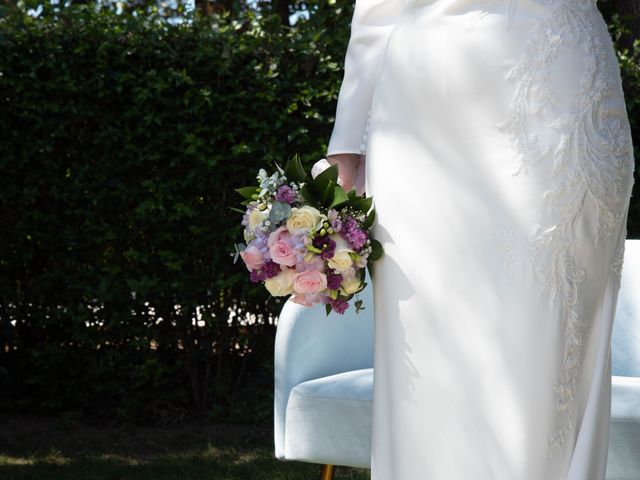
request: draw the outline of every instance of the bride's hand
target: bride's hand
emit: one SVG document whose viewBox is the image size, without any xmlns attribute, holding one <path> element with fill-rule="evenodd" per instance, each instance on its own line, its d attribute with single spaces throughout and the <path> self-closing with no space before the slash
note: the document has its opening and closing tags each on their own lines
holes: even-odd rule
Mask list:
<svg viewBox="0 0 640 480">
<path fill-rule="evenodd" d="M 355 187 L 357 195 L 364 195 L 365 165 L 365 156 L 360 154 L 348 153 L 338 154 L 330 155 L 326 157 L 329 164 L 333 165 L 337 163 L 339 171 L 338 182 L 347 193 L 351 188 Z"/>
</svg>

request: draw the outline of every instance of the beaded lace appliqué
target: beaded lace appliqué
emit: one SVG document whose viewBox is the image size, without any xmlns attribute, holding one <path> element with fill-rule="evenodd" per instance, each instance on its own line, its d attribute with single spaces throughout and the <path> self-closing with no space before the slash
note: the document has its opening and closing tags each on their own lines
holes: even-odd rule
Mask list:
<svg viewBox="0 0 640 480">
<path fill-rule="evenodd" d="M 491 9 L 497 6 L 502 0 L 480 0 L 477 11 L 476 10 L 470 18 L 469 27 L 473 26 L 476 23 L 489 14 Z M 508 0 L 506 20 L 506 28 L 510 28 L 510 22 L 517 0 Z"/>
<path fill-rule="evenodd" d="M 575 394 L 587 337 L 580 315 L 578 300 L 587 271 L 575 261 L 576 225 L 582 216 L 585 202 L 589 197 L 596 206 L 595 244 L 620 228 L 633 181 L 633 158 L 631 141 L 627 126 L 605 108 L 603 100 L 620 94 L 611 75 L 609 65 L 617 60 L 603 42 L 593 23 L 595 2 L 587 0 L 533 0 L 549 6 L 549 14 L 530 29 L 522 57 L 507 73 L 507 79 L 515 82 L 515 92 L 508 116 L 497 128 L 508 136 L 518 157 L 512 176 L 524 174 L 539 164 L 552 168 L 554 180 L 542 198 L 555 212 L 553 225 L 534 225 L 526 238 L 518 238 L 511 227 L 496 230 L 496 245 L 504 255 L 505 271 L 508 276 L 508 265 L 517 256 L 526 258 L 534 269 L 539 283 L 539 293 L 549 292 L 551 300 L 558 303 L 566 323 L 561 376 L 553 387 L 556 396 L 555 407 L 558 416 L 557 425 L 548 440 L 548 454 L 553 458 L 576 426 L 577 416 Z M 551 66 L 565 49 L 582 49 L 585 54 L 585 69 L 576 96 L 576 108 L 572 111 L 554 112 L 554 91 L 549 80 Z M 544 146 L 529 127 L 531 119 L 554 118 L 547 126 L 559 132 L 557 144 Z M 620 278 L 624 245 L 623 237 L 611 258 L 611 270 Z M 508 18 L 514 12 L 516 0 L 509 0 L 507 7 Z"/>
</svg>

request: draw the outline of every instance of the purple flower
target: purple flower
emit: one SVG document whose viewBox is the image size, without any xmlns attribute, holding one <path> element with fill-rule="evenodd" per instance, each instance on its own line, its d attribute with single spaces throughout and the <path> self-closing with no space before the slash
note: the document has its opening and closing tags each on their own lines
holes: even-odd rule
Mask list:
<svg viewBox="0 0 640 480">
<path fill-rule="evenodd" d="M 346 311 L 349 306 L 348 302 L 346 300 L 342 299 L 331 299 L 330 297 L 328 302 L 331 306 L 333 310 L 340 314 L 342 314 Z"/>
<path fill-rule="evenodd" d="M 352 217 L 347 217 L 343 223 L 343 227 L 341 233 L 344 238 L 349 241 L 349 242 L 355 250 L 359 250 L 365 245 L 368 238 L 368 233 L 360 227 L 357 221 Z"/>
<path fill-rule="evenodd" d="M 330 259 L 334 256 L 336 245 L 335 241 L 331 239 L 328 235 L 319 235 L 314 238 L 312 243 L 315 248 L 322 250 L 322 252 L 320 255 L 322 259 L 326 260 Z"/>
<path fill-rule="evenodd" d="M 280 273 L 281 269 L 280 265 L 276 263 L 271 260 L 269 260 L 262 265 L 259 270 L 254 270 L 250 272 L 250 280 L 255 283 L 277 276 Z"/>
<path fill-rule="evenodd" d="M 366 232 L 359 228 L 357 228 L 352 230 L 347 234 L 346 238 L 356 250 L 360 250 L 366 243 L 368 236 Z"/>
<path fill-rule="evenodd" d="M 254 283 L 257 283 L 261 281 L 260 276 L 259 274 L 260 270 L 254 270 L 250 272 L 250 281 Z"/>
<path fill-rule="evenodd" d="M 340 232 L 340 231 L 342 227 L 342 221 L 338 218 L 338 214 L 337 210 L 333 209 L 330 209 L 327 214 L 327 217 L 330 224 L 334 232 Z"/>
<path fill-rule="evenodd" d="M 336 273 L 332 270 L 331 270 L 326 274 L 327 280 L 327 288 L 330 290 L 336 290 L 341 287 L 340 286 L 342 282 L 343 278 L 341 274 Z"/>
<path fill-rule="evenodd" d="M 290 205 L 294 203 L 296 197 L 296 193 L 290 186 L 285 184 L 286 185 L 281 185 L 278 189 L 276 193 L 276 200 L 285 203 L 290 204 Z"/>
<path fill-rule="evenodd" d="M 264 272 L 265 280 L 276 276 L 281 272 L 281 266 L 271 260 L 270 260 L 263 265 L 262 270 Z"/>
</svg>

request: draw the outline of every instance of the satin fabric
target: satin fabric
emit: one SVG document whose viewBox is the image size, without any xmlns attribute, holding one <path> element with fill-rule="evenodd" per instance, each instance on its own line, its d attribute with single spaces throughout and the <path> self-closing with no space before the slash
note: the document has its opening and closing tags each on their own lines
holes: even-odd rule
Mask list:
<svg viewBox="0 0 640 480">
<path fill-rule="evenodd" d="M 616 56 L 605 24 L 594 2 L 585 0 L 356 0 L 334 128 L 326 153 L 366 153 L 366 192 L 374 197 L 377 216 L 372 230 L 386 253 L 374 266 L 374 378 L 371 467 L 373 480 L 603 480 L 606 467 L 611 395 L 610 339 L 617 299 L 633 173 L 633 149 Z"/>
</svg>

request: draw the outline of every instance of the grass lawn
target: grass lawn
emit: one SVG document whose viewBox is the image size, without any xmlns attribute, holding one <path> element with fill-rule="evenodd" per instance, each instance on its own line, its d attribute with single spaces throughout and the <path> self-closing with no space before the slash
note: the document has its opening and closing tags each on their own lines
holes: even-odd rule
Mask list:
<svg viewBox="0 0 640 480">
<path fill-rule="evenodd" d="M 89 426 L 65 419 L 2 414 L 0 418 L 0 480 L 178 480 L 199 479 L 234 480 L 245 479 L 268 480 L 319 480 L 320 466 L 304 462 L 281 461 L 274 458 L 272 426 L 212 425 L 184 425 L 166 428 L 133 427 L 123 428 Z M 335 479 L 369 480 L 369 470 L 337 467 Z"/>
</svg>

